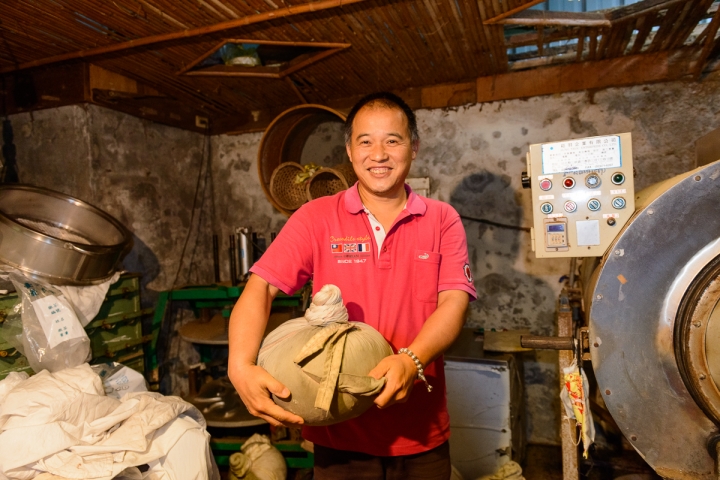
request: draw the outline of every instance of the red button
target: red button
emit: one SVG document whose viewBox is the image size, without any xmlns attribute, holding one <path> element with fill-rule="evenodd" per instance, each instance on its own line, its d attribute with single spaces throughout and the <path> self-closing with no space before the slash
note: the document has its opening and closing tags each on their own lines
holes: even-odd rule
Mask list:
<svg viewBox="0 0 720 480">
<path fill-rule="evenodd" d="M 380 231 L 380 227 L 378 226 L 375 227 L 376 231 Z"/>
<path fill-rule="evenodd" d="M 545 178 L 541 180 L 540 179 L 539 185 L 540 189 L 544 191 L 549 191 L 552 187 L 552 183 L 550 179 Z"/>
<path fill-rule="evenodd" d="M 575 185 L 575 181 L 572 177 L 568 177 L 564 179 L 563 184 L 565 188 L 573 188 Z"/>
<path fill-rule="evenodd" d="M 384 247 L 382 251 L 385 252 L 387 251 L 387 247 Z"/>
</svg>

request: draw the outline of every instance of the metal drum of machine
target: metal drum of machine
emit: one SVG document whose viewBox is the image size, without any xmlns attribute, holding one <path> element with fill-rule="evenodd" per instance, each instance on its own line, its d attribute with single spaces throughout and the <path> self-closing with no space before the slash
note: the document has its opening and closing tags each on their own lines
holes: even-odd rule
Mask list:
<svg viewBox="0 0 720 480">
<path fill-rule="evenodd" d="M 122 224 L 109 214 L 83 201 L 55 191 L 28 185 L 2 185 L 0 189 L 0 262 L 23 271 L 27 275 L 45 280 L 52 284 L 85 285 L 100 283 L 108 279 L 113 273 L 118 263 L 132 246 L 132 235 Z"/>
<path fill-rule="evenodd" d="M 627 439 L 658 474 L 670 479 L 701 479 L 718 478 L 718 443 L 720 432 L 720 162 L 716 162 L 645 189 L 636 196 L 636 211 L 606 252 L 585 289 L 585 310 L 588 314 L 590 351 L 597 382 L 608 409 Z"/>
</svg>

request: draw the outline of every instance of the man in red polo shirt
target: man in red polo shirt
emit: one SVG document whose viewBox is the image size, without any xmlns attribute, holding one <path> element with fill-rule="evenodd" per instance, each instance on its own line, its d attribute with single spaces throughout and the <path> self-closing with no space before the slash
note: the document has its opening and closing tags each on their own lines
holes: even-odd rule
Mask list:
<svg viewBox="0 0 720 480">
<path fill-rule="evenodd" d="M 274 424 L 301 424 L 303 420 L 272 403 L 270 392 L 286 399 L 291 392 L 255 363 L 273 299 L 278 292 L 293 293 L 313 278 L 313 295 L 326 283 L 339 286 L 351 320 L 368 323 L 380 332 L 397 353 L 382 360 L 369 375 L 388 380 L 375 401 L 377 407 L 352 420 L 325 427 L 303 427 L 303 436 L 315 444 L 315 479 L 450 479 L 449 429 L 442 355 L 458 335 L 464 323 L 466 307 L 475 297 L 464 228 L 456 211 L 446 203 L 419 197 L 404 183 L 419 147 L 416 119 L 412 111 L 400 98 L 386 92 L 365 97 L 349 113 L 346 125 L 346 148 L 359 182 L 344 192 L 312 201 L 296 211 L 260 260 L 251 268 L 253 273 L 231 315 L 229 376 L 250 412 Z"/>
</svg>

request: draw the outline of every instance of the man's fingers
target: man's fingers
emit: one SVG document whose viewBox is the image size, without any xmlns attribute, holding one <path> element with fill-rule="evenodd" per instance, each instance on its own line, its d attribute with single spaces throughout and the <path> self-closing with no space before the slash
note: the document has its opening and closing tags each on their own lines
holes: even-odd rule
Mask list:
<svg viewBox="0 0 720 480">
<path fill-rule="evenodd" d="M 267 386 L 269 392 L 280 398 L 284 400 L 290 397 L 291 393 L 289 389 L 279 382 L 275 381 L 276 382 L 271 382 Z"/>
</svg>

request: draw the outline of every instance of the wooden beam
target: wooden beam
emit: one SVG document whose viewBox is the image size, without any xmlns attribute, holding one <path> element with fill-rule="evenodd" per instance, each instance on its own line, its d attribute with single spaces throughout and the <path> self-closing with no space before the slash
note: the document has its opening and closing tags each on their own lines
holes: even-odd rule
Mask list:
<svg viewBox="0 0 720 480">
<path fill-rule="evenodd" d="M 207 35 L 272 20 L 359 3 L 367 0 L 322 0 L 294 6 L 290 6 L 271 11 L 247 16 L 239 19 L 222 22 L 213 25 L 183 30 L 167 34 L 155 35 L 106 46 L 87 49 L 69 53 L 57 55 L 38 60 L 27 62 L 11 67 L 0 68 L 0 74 L 73 60 L 94 58 L 106 54 L 131 51 L 141 47 L 158 46 L 168 42 Z"/>
<path fill-rule="evenodd" d="M 0 106 L 4 107 L 4 111 L 0 111 L 0 115 L 7 115 L 83 103 L 87 101 L 89 89 L 87 67 L 80 64 L 75 64 L 29 72 L 21 72 L 14 74 L 2 76 L 0 83 Z"/>
<path fill-rule="evenodd" d="M 653 13 L 669 8 L 675 4 L 687 2 L 689 0 L 646 0 L 626 6 L 610 10 L 606 15 L 608 19 L 614 23 L 617 22 L 628 21 L 638 17 Z"/>
<path fill-rule="evenodd" d="M 611 22 L 603 14 L 592 12 L 575 13 L 571 12 L 554 12 L 530 10 L 496 21 L 495 24 L 522 25 L 529 25 L 547 26 L 551 25 L 560 26 L 611 27 Z"/>
<path fill-rule="evenodd" d="M 476 82 L 465 83 L 427 87 L 421 89 L 421 104 L 422 108 L 441 108 L 477 103 L 477 93 Z"/>
<path fill-rule="evenodd" d="M 527 3 L 518 7 L 512 9 L 508 11 L 484 21 L 483 24 L 486 25 L 492 25 L 505 18 L 527 9 L 542 2 L 546 0 L 532 0 Z"/>
<path fill-rule="evenodd" d="M 707 26 L 705 30 L 708 32 L 705 39 L 705 44 L 704 44 L 699 58 L 697 62 L 696 69 L 694 74 L 695 79 L 699 78 L 706 64 L 708 58 L 712 49 L 715 44 L 715 39 L 720 23 L 720 8 L 715 13 L 711 22 Z"/>
<path fill-rule="evenodd" d="M 692 59 L 695 49 L 686 48 L 670 52 L 659 52 L 655 54 L 644 54 L 598 61 L 540 68 L 515 72 L 489 77 L 477 78 L 477 102 L 484 102 L 531 97 L 536 96 L 622 86 L 628 86 L 654 82 L 676 80 L 692 74 L 695 63 Z"/>
</svg>

